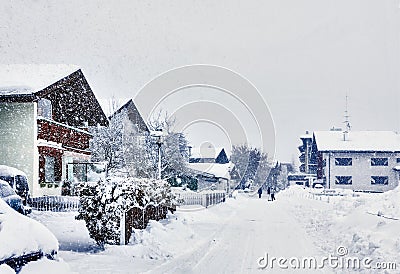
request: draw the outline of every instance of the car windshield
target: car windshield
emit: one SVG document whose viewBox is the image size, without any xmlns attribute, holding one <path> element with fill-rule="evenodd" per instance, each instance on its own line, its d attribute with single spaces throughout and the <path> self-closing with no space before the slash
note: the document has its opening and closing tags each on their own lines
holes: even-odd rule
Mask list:
<svg viewBox="0 0 400 274">
<path fill-rule="evenodd" d="M 11 185 L 9 186 L 13 186 L 14 182 L 14 180 L 12 176 L 6 175 L 0 175 L 0 180 L 2 180 L 7 182 Z"/>
<path fill-rule="evenodd" d="M 15 194 L 12 188 L 8 185 L 4 184 L 0 184 L 0 197 L 7 197 L 12 195 L 16 195 Z"/>
<path fill-rule="evenodd" d="M 29 189 L 26 177 L 21 175 L 17 175 L 16 177 L 15 175 L 16 188 L 18 192 L 22 192 L 29 191 Z"/>
</svg>

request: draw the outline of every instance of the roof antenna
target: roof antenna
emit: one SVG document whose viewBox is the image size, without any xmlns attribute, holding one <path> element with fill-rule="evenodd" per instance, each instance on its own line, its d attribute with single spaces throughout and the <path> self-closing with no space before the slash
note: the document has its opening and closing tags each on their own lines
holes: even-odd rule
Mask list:
<svg viewBox="0 0 400 274">
<path fill-rule="evenodd" d="M 344 117 L 345 119 L 344 123 L 345 125 L 345 131 L 343 133 L 343 139 L 344 141 L 348 140 L 348 134 L 351 129 L 350 121 L 349 120 L 350 116 L 348 114 L 348 96 L 346 92 L 346 101 Z"/>
</svg>

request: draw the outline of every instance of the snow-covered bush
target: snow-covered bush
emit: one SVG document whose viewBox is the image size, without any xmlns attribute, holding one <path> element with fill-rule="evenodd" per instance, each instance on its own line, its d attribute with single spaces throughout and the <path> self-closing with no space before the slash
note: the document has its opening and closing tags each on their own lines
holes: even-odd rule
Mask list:
<svg viewBox="0 0 400 274">
<path fill-rule="evenodd" d="M 168 182 L 161 180 L 128 177 L 130 178 L 108 178 L 105 182 L 93 183 L 82 183 L 79 187 L 79 193 L 81 206 L 77 220 L 84 220 L 90 236 L 101 246 L 105 244 L 119 244 L 120 234 L 120 220 L 123 214 L 132 207 L 144 208 L 148 205 L 165 205 L 170 206 L 174 204 L 174 197 L 172 193 Z"/>
</svg>

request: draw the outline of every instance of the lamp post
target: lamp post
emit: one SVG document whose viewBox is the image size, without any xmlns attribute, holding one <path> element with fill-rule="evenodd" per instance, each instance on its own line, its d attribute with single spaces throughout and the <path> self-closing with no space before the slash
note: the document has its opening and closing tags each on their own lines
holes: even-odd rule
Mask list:
<svg viewBox="0 0 400 274">
<path fill-rule="evenodd" d="M 156 130 L 151 132 L 151 136 L 156 138 L 156 143 L 158 147 L 158 174 L 157 178 L 161 180 L 161 146 L 163 142 L 163 133 L 162 129 L 158 129 Z"/>
</svg>

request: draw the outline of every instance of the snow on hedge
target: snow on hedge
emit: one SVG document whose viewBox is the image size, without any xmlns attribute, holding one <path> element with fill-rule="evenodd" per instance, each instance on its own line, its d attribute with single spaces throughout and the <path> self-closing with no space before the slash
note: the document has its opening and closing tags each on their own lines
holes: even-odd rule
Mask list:
<svg viewBox="0 0 400 274">
<path fill-rule="evenodd" d="M 132 207 L 137 207 L 142 209 L 149 205 L 172 205 L 174 202 L 174 196 L 171 191 L 169 183 L 165 181 L 152 179 L 140 178 L 124 178 L 115 177 L 109 178 L 104 182 L 94 183 L 82 183 L 79 188 L 81 206 L 77 220 L 84 220 L 90 236 L 101 246 L 105 244 L 118 244 L 120 239 L 120 221 L 123 214 Z"/>
</svg>

